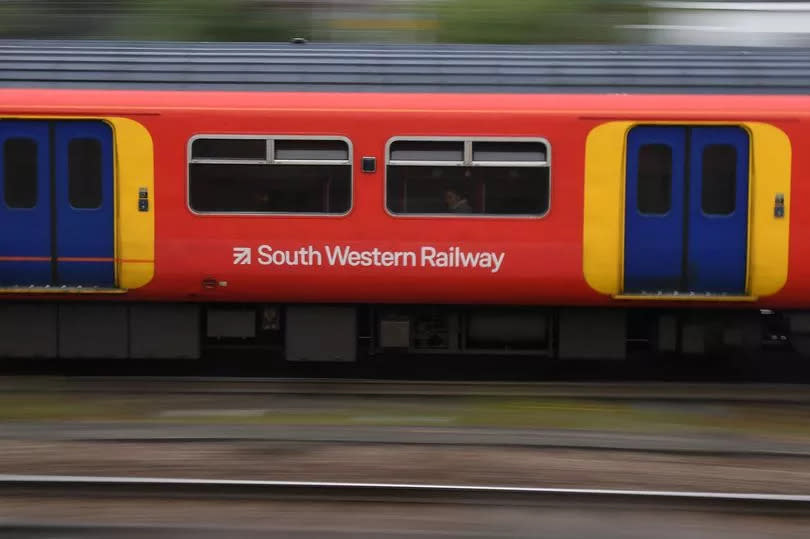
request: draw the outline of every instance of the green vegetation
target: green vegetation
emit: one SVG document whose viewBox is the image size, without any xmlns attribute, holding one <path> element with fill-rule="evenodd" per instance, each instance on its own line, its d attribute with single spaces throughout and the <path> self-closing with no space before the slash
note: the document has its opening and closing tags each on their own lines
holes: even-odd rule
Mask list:
<svg viewBox="0 0 810 539">
<path fill-rule="evenodd" d="M 664 405 L 657 403 L 564 399 L 491 397 L 381 398 L 330 397 L 323 399 L 309 398 L 304 405 L 299 397 L 265 399 L 260 397 L 225 399 L 217 398 L 150 395 L 100 395 L 45 393 L 25 393 L 0 394 L 0 429 L 3 422 L 68 422 L 72 421 L 171 424 L 244 425 L 407 426 L 530 428 L 652 433 L 702 433 L 788 437 L 798 440 L 810 438 L 810 410 L 802 406 L 741 404 L 737 405 Z"/>
<path fill-rule="evenodd" d="M 76 2 L 68 2 L 61 0 L 11 0 L 0 4 L 0 38 L 83 38 L 186 41 L 287 41 L 293 36 L 308 36 L 311 32 L 311 12 L 309 7 L 289 7 L 290 3 L 249 0 L 87 0 Z"/>
<path fill-rule="evenodd" d="M 0 38 L 84 38 L 193 41 L 287 41 L 295 36 L 321 41 L 429 41 L 467 43 L 602 43 L 620 41 L 626 37 L 620 26 L 646 22 L 648 9 L 639 0 L 416 0 L 393 3 L 368 3 L 347 1 L 338 5 L 310 0 L 295 2 L 274 0 L 0 0 Z"/>
<path fill-rule="evenodd" d="M 146 3 L 135 0 L 129 0 L 125 17 L 117 21 L 115 35 L 131 39 L 192 41 L 224 41 L 257 42 L 288 41 L 291 37 L 311 35 L 311 23 L 308 12 L 275 6 L 271 3 L 262 3 L 240 0 L 165 0 L 159 3 Z"/>
<path fill-rule="evenodd" d="M 437 40 L 441 42 L 518 44 L 525 43 L 601 43 L 618 41 L 621 37 L 616 29 L 617 23 L 629 21 L 644 16 L 643 10 L 631 9 L 621 3 L 592 0 L 502 0 L 495 2 L 491 0 L 444 0 L 436 5 L 438 20 Z"/>
</svg>

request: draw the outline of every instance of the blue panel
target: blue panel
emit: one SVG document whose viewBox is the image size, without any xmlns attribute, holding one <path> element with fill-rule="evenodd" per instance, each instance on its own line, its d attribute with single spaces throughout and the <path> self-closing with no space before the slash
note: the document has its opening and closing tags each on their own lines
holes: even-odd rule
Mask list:
<svg viewBox="0 0 810 539">
<path fill-rule="evenodd" d="M 0 286 L 25 285 L 46 285 L 52 282 L 51 223 L 51 180 L 49 130 L 47 122 L 25 121 L 0 121 L 0 231 Z M 19 197 L 14 195 L 21 182 L 26 184 L 25 202 L 19 204 Z M 27 152 L 20 152 L 20 138 L 25 140 L 21 143 L 31 149 L 31 160 L 27 159 Z M 35 181 L 36 187 L 23 180 L 26 176 Z M 35 172 L 30 166 L 35 159 L 36 165 Z"/>
<path fill-rule="evenodd" d="M 628 136 L 625 220 L 625 248 L 624 293 L 654 293 L 659 291 L 670 292 L 682 288 L 685 188 L 684 183 L 686 128 L 642 126 L 632 129 Z M 659 194 L 658 203 L 650 203 L 650 196 L 642 196 L 642 209 L 639 205 L 640 188 L 643 193 L 650 195 L 648 178 L 644 171 L 655 170 L 659 173 L 666 173 L 659 164 L 653 159 L 650 150 L 660 150 L 671 154 L 671 174 L 669 191 L 652 189 Z M 645 163 L 640 163 L 640 157 L 645 157 Z M 669 200 L 663 198 L 668 194 Z"/>
<path fill-rule="evenodd" d="M 108 125 L 99 121 L 72 121 L 55 123 L 54 152 L 54 162 L 56 193 L 55 201 L 57 226 L 56 241 L 58 285 L 114 287 L 114 235 L 113 158 L 112 131 Z"/>
<path fill-rule="evenodd" d="M 749 159 L 749 141 L 747 133 L 739 127 L 704 127 L 691 129 L 689 211 L 687 261 L 687 286 L 690 291 L 716 293 L 744 294 L 746 275 Z M 734 163 L 731 167 L 717 166 L 725 162 Z"/>
</svg>

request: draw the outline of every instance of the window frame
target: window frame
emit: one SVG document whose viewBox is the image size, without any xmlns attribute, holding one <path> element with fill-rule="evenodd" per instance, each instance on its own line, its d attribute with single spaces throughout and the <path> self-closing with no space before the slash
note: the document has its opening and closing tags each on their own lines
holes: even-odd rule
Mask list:
<svg viewBox="0 0 810 539">
<path fill-rule="evenodd" d="M 552 149 L 549 140 L 543 137 L 485 136 L 414 136 L 398 135 L 387 139 L 385 147 L 385 169 L 383 191 L 383 205 L 385 213 L 390 217 L 406 219 L 413 218 L 468 219 L 537 220 L 546 218 L 552 210 Z M 541 214 L 482 214 L 460 213 L 396 213 L 391 211 L 388 205 L 388 179 L 390 166 L 444 166 L 450 168 L 457 167 L 464 168 L 468 167 L 485 168 L 491 167 L 548 168 L 548 202 L 545 212 Z M 410 161 L 390 159 L 392 144 L 399 141 L 430 142 L 462 142 L 464 147 L 463 161 Z M 477 142 L 527 142 L 542 143 L 546 149 L 545 161 L 540 162 L 530 161 L 473 161 L 473 145 Z"/>
<path fill-rule="evenodd" d="M 264 134 L 233 134 L 199 133 L 190 137 L 187 142 L 185 170 L 186 176 L 186 207 L 192 214 L 202 216 L 238 216 L 261 217 L 300 217 L 341 218 L 350 215 L 354 210 L 354 154 L 352 142 L 346 135 L 286 135 Z M 349 205 L 347 211 L 342 213 L 282 212 L 218 211 L 207 211 L 195 210 L 191 205 L 191 191 L 190 180 L 192 164 L 274 165 L 272 166 L 301 165 L 349 166 Z M 199 139 L 264 139 L 266 144 L 266 159 L 211 158 L 197 159 L 192 158 L 192 144 Z M 274 159 L 274 142 L 277 140 L 342 141 L 347 145 L 348 155 L 346 160 L 296 160 L 286 159 L 280 160 Z"/>
</svg>

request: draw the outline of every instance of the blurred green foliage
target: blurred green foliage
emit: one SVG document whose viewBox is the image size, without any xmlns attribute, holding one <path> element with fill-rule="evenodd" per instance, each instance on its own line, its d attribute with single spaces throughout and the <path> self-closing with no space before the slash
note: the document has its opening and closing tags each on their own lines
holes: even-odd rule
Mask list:
<svg viewBox="0 0 810 539">
<path fill-rule="evenodd" d="M 128 0 L 125 20 L 120 21 L 116 34 L 134 39 L 217 41 L 285 41 L 295 36 L 305 36 L 311 33 L 309 12 L 304 10 L 285 9 L 270 2 L 259 2 L 247 0 L 166 0 L 148 3 L 140 0 Z"/>
<path fill-rule="evenodd" d="M 418 0 L 393 2 L 362 0 L 345 0 L 340 3 L 308 0 L 0 0 L 0 38 L 78 38 L 219 41 L 285 41 L 297 36 L 323 41 L 426 41 L 480 43 L 608 42 L 622 40 L 620 25 L 645 23 L 648 9 L 639 0 Z"/>
<path fill-rule="evenodd" d="M 646 10 L 635 3 L 597 0 L 443 0 L 435 4 L 438 22 L 437 41 L 459 43 L 501 43 L 505 44 L 578 42 L 599 43 L 619 41 L 622 37 L 616 28 L 621 24 L 628 24 L 646 20 Z"/>
<path fill-rule="evenodd" d="M 309 7 L 263 0 L 85 0 L 81 1 L 49 0 L 0 0 L 0 37 L 15 38 L 103 38 L 157 40 L 230 41 L 277 41 L 311 33 L 311 20 Z"/>
</svg>

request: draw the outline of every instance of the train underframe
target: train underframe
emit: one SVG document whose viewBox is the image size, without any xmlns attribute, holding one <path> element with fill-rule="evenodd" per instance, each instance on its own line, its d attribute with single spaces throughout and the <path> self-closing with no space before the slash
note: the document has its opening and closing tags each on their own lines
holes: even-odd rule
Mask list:
<svg viewBox="0 0 810 539">
<path fill-rule="evenodd" d="M 755 356 L 764 348 L 782 347 L 803 356 L 810 356 L 810 312 L 778 312 L 762 309 L 682 309 L 421 305 L 199 304 L 69 302 L 65 303 L 18 302 L 4 304 L 0 311 L 0 358 L 198 359 L 223 351 L 244 352 L 290 362 L 369 362 L 388 356 L 520 356 L 557 359 L 626 359 L 636 354 L 702 356 Z"/>
</svg>

